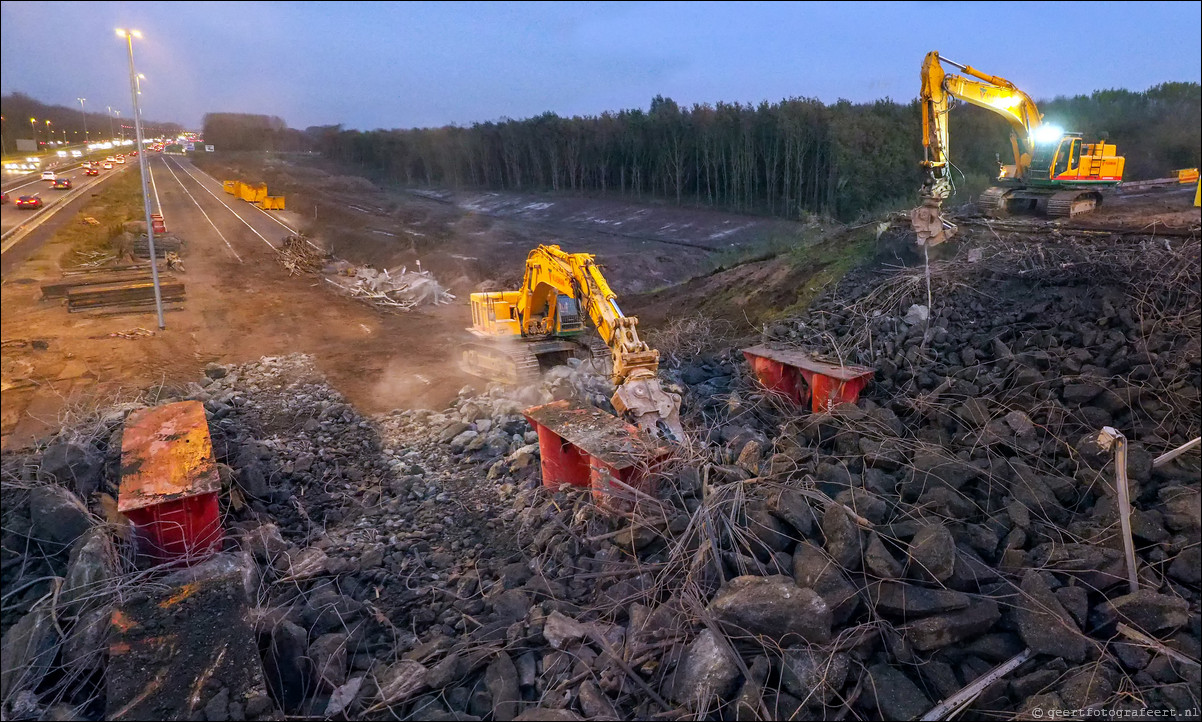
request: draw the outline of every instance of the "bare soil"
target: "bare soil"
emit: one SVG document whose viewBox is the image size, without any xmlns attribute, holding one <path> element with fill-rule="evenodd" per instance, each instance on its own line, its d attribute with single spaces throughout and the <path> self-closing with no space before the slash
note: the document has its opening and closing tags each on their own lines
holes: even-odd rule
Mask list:
<svg viewBox="0 0 1202 722">
<path fill-rule="evenodd" d="M 345 258 L 380 267 L 423 264 L 457 293 L 515 287 L 520 283 L 526 254 L 539 244 L 558 244 L 567 251 L 594 253 L 616 293 L 629 294 L 665 287 L 711 270 L 717 259 L 749 253 L 768 244 L 801 245 L 814 236 L 814 227 L 774 218 L 747 216 L 702 209 L 555 193 L 511 193 L 407 189 L 374 184 L 363 177 L 339 175 L 339 169 L 309 155 L 271 156 L 233 154 L 199 158 L 197 164 L 215 177 L 267 182 L 272 194 L 285 193 L 289 208 L 305 217 L 305 230 Z"/>
<path fill-rule="evenodd" d="M 258 238 L 183 172 L 176 173 L 213 221 L 204 217 L 158 160 L 152 165 L 171 230 L 187 240 L 184 308 L 167 313 L 167 330 L 158 330 L 153 313 L 106 315 L 69 314 L 60 301 L 42 300 L 40 285 L 59 278 L 73 247 L 56 236 L 49 238 L 23 263 L 7 270 L 2 290 L 3 381 L 2 432 L 5 449 L 23 445 L 62 425 L 66 415 L 137 395 L 155 395 L 197 380 L 208 363 L 236 363 L 297 351 L 313 354 L 322 373 L 366 415 L 402 408 L 444 408 L 464 385 L 484 383 L 458 371 L 457 360 L 470 318 L 467 296 L 472 291 L 517 287 L 527 252 L 540 243 L 558 243 L 568 250 L 595 253 L 622 302 L 634 293 L 669 286 L 711 269 L 717 259 L 737 257 L 772 243 L 806 243 L 813 229 L 774 219 L 576 197 L 385 191 L 363 178 L 338 174 L 310 159 L 238 157 L 232 163 L 219 157 L 203 163 L 215 179 L 267 180 L 271 194 L 285 194 L 289 210 L 283 217 L 349 262 L 383 268 L 422 266 L 458 296 L 457 303 L 396 314 L 339 294 L 319 276 L 289 277 L 266 242 L 278 245 L 287 231 L 269 222 Z"/>
</svg>

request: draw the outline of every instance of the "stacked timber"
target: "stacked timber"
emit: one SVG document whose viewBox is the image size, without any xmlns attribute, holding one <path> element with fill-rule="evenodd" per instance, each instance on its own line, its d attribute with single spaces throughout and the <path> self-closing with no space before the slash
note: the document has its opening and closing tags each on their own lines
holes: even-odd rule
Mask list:
<svg viewBox="0 0 1202 722">
<path fill-rule="evenodd" d="M 175 253 L 181 256 L 184 241 L 176 236 L 168 234 L 155 234 L 155 257 L 164 259 L 167 253 Z M 134 255 L 139 258 L 150 258 L 148 238 L 143 234 L 134 242 L 133 249 Z"/>
<path fill-rule="evenodd" d="M 148 280 L 152 278 L 148 267 L 143 266 L 125 270 L 71 277 L 67 276 L 56 281 L 42 285 L 41 289 L 44 300 L 49 300 L 66 298 L 68 291 L 72 289 Z"/>
<path fill-rule="evenodd" d="M 69 312 L 74 312 L 119 306 L 124 309 L 135 310 L 145 307 L 153 307 L 155 303 L 153 282 L 150 278 L 141 280 L 82 285 L 67 289 L 66 294 Z M 160 278 L 160 287 L 162 300 L 165 304 L 182 302 L 185 297 L 184 284 L 173 279 Z"/>
<path fill-rule="evenodd" d="M 40 286 L 44 300 L 66 299 L 69 312 L 97 309 L 116 309 L 120 312 L 141 310 L 154 306 L 154 294 L 151 267 L 147 264 L 132 264 L 89 269 L 77 269 L 64 272 L 63 278 Z M 185 299 L 184 285 L 172 275 L 160 273 L 160 286 L 163 303 L 177 305 Z"/>
</svg>

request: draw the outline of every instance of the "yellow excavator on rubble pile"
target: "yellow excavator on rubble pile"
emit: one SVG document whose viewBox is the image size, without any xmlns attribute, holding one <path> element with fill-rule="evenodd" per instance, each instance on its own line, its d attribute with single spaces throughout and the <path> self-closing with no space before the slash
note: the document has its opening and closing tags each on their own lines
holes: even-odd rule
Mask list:
<svg viewBox="0 0 1202 722">
<path fill-rule="evenodd" d="M 463 368 L 474 375 L 507 383 L 525 383 L 537 380 L 542 371 L 567 362 L 567 358 L 589 358 L 601 353 L 612 356 L 611 378 L 617 388 L 610 401 L 617 410 L 650 435 L 683 439 L 679 416 L 680 396 L 662 389 L 658 376 L 659 354 L 638 337 L 636 317 L 623 315 L 615 296 L 590 253 L 566 253 L 557 245 L 541 245 L 528 254 L 522 286 L 518 291 L 471 293 L 473 325 L 468 331 L 478 340 L 468 344 L 462 355 Z M 597 330 L 604 346 L 586 336 L 585 315 Z"/>
<path fill-rule="evenodd" d="M 1011 82 L 941 57 L 938 52 L 929 52 L 922 65 L 920 102 L 922 115 L 925 178 L 921 193 L 923 203 L 910 214 L 920 244 L 934 245 L 950 238 L 952 227 L 940 215 L 941 204 L 954 192 L 948 153 L 950 99 L 958 99 L 1000 114 L 1010 123 L 1014 164 L 1002 165 L 996 185 L 983 192 L 977 204 L 989 215 L 1034 209 L 1051 217 L 1069 217 L 1092 211 L 1102 202 L 1101 189 L 1118 185 L 1122 181 L 1125 159 L 1116 155 L 1116 147 L 1101 141 L 1086 143 L 1080 133 L 1068 133 L 1047 123 L 1031 98 Z M 944 73 L 943 62 L 962 70 L 968 77 Z"/>
</svg>

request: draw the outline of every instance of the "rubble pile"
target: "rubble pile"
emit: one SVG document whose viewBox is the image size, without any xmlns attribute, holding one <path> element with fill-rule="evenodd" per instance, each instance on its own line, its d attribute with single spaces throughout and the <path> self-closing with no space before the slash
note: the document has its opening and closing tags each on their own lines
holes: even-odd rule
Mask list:
<svg viewBox="0 0 1202 722">
<path fill-rule="evenodd" d="M 411 271 L 404 265 L 399 268 L 380 270 L 367 266 L 356 266 L 347 261 L 335 258 L 331 253 L 322 250 L 302 234 L 291 234 L 283 239 L 277 250 L 277 259 L 288 271 L 290 276 L 309 274 L 324 274 L 327 281 L 345 293 L 380 306 L 407 311 L 417 307 L 450 303 L 456 298 L 428 271 L 421 269 L 419 261 L 417 270 Z"/>
<path fill-rule="evenodd" d="M 803 316 L 770 324 L 765 338 L 878 369 L 859 401 L 816 413 L 790 407 L 756 386 L 737 347 L 714 344 L 671 355 L 661 372 L 685 394 L 684 421 L 690 436 L 659 472 L 659 495 L 631 497 L 629 514 L 604 514 L 587 490 L 542 488 L 537 437 L 521 412 L 531 406 L 570 397 L 606 408 L 613 386 L 589 364 L 571 363 L 529 388 L 464 388 L 452 407 L 363 418 L 299 355 L 207 370 L 205 380 L 178 393 L 204 402 L 224 483 L 225 557 L 247 571 L 249 620 L 257 637 L 269 699 L 241 699 L 203 711 L 206 719 L 274 716 L 440 719 L 915 719 L 984 678 L 967 696 L 968 717 L 1033 718 L 1050 710 L 1197 709 L 1200 684 L 1200 487 L 1196 452 L 1157 466 L 1153 459 L 1199 434 L 1198 245 L 1177 241 L 1131 249 L 1073 241 L 1026 247 L 1000 240 L 932 265 L 930 303 L 922 268 L 858 271 Z M 105 590 L 145 579 L 121 564 L 99 571 L 69 570 L 75 558 L 120 556 L 125 545 L 115 526 L 98 526 L 119 471 L 114 442 L 123 410 L 113 410 L 92 433 L 68 432 L 50 446 L 4 458 L 5 705 L 14 716 L 103 714 L 103 654 L 77 596 L 54 592 L 89 574 Z M 1125 433 L 1139 588 L 1131 591 L 1124 559 L 1113 452 L 1097 433 L 1107 425 Z M 27 649 L 22 668 L 35 671 L 10 677 L 9 649 Z"/>
<path fill-rule="evenodd" d="M 354 297 L 365 299 L 377 305 L 405 310 L 421 306 L 450 303 L 456 298 L 446 290 L 429 271 L 419 269 L 412 271 L 403 266 L 398 269 L 380 270 L 369 267 L 357 267 L 341 262 L 335 265 L 337 274 L 326 279 Z"/>
</svg>

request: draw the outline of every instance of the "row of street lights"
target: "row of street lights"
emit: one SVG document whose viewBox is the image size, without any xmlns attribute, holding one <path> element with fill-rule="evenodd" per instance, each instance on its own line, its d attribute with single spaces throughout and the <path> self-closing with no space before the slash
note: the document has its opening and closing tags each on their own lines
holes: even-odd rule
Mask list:
<svg viewBox="0 0 1202 722">
<path fill-rule="evenodd" d="M 53 141 L 53 132 L 61 132 L 63 135 L 63 143 L 67 142 L 67 132 L 64 128 L 57 131 L 51 131 L 52 121 L 46 118 L 45 121 L 47 142 Z M 113 125 L 113 116 L 120 117 L 120 110 L 114 109 L 110 106 L 105 106 L 109 113 L 110 133 L 110 138 L 116 137 Z M 85 143 L 90 143 L 90 136 L 87 126 L 86 114 L 82 109 L 86 98 L 76 98 L 81 104 L 81 112 L 83 116 L 85 137 Z M 36 144 L 38 140 L 37 118 L 32 117 L 29 119 L 31 126 L 31 131 L 33 135 L 33 140 Z M 122 126 L 122 139 L 124 139 L 124 126 Z"/>
</svg>

